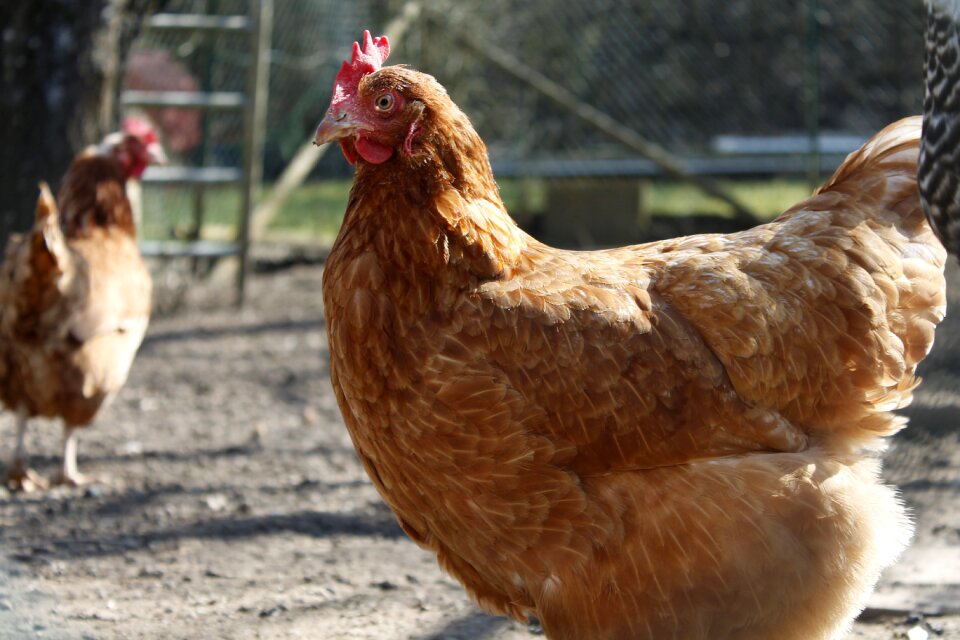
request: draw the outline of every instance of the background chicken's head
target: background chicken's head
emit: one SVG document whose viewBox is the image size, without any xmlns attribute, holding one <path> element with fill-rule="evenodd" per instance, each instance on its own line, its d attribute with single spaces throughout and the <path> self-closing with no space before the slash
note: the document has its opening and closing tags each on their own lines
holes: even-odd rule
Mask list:
<svg viewBox="0 0 960 640">
<path fill-rule="evenodd" d="M 150 164 L 164 164 L 167 160 L 155 129 L 149 121 L 143 118 L 129 117 L 124 120 L 121 131 L 111 133 L 104 138 L 100 145 L 99 150 L 102 155 L 114 157 L 120 165 L 124 179 L 140 178 Z"/>
</svg>

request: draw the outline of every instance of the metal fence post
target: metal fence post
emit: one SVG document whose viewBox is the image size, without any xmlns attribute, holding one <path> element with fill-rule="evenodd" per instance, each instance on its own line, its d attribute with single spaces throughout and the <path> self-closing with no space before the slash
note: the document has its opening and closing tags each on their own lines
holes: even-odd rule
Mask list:
<svg viewBox="0 0 960 640">
<path fill-rule="evenodd" d="M 809 143 L 807 155 L 807 176 L 811 190 L 817 188 L 821 182 L 820 115 L 820 71 L 818 10 L 819 12 L 818 0 L 809 0 L 805 3 L 804 38 L 804 87 L 803 96 L 805 125 Z"/>
<path fill-rule="evenodd" d="M 244 116 L 244 181 L 242 199 L 242 213 L 238 231 L 239 261 L 237 276 L 237 306 L 243 305 L 246 276 L 248 268 L 250 241 L 250 224 L 254 203 L 257 199 L 262 182 L 262 159 L 266 121 L 269 80 L 270 54 L 273 20 L 273 0 L 251 0 L 251 63 L 248 71 L 247 100 Z"/>
</svg>

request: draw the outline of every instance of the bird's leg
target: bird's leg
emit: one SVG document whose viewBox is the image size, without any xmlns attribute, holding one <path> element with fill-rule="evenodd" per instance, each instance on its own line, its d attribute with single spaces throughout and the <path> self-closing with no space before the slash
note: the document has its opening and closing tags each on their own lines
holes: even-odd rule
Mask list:
<svg viewBox="0 0 960 640">
<path fill-rule="evenodd" d="M 57 484 L 77 487 L 89 484 L 95 480 L 80 474 L 77 469 L 77 463 L 76 459 L 77 451 L 77 428 L 71 426 L 65 425 L 64 432 L 62 458 L 61 468 L 54 477 L 54 483 Z"/>
<path fill-rule="evenodd" d="M 28 423 L 27 414 L 21 410 L 17 412 L 17 440 L 12 461 L 4 479 L 5 483 L 10 490 L 29 492 L 34 490 L 46 488 L 47 484 L 36 472 L 29 468 L 26 447 L 26 435 Z"/>
</svg>

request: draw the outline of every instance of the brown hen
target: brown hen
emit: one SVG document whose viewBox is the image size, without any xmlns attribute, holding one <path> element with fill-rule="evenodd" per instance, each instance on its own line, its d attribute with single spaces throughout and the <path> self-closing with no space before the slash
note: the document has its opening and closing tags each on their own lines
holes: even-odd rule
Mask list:
<svg viewBox="0 0 960 640">
<path fill-rule="evenodd" d="M 943 270 L 946 254 L 924 218 L 915 181 L 921 120 L 911 117 L 888 127 L 846 160 L 826 186 L 770 224 L 732 235 L 702 235 L 610 250 L 580 252 L 552 249 L 521 231 L 503 208 L 482 140 L 435 79 L 405 67 L 380 67 L 390 45 L 367 34 L 337 78 L 332 104 L 317 133 L 317 144 L 337 140 L 357 168 L 346 216 L 325 270 L 323 285 L 333 386 L 361 462 L 411 539 L 436 553 L 440 562 L 486 610 L 521 618 L 536 615 L 549 639 L 810 639 L 834 637 L 848 626 L 881 572 L 906 545 L 912 529 L 894 490 L 880 483 L 876 452 L 905 422 L 890 412 L 910 401 L 916 365 L 928 352 L 945 309 Z"/>
<path fill-rule="evenodd" d="M 88 480 L 76 470 L 76 430 L 89 425 L 101 407 L 122 388 L 147 326 L 151 307 L 151 279 L 138 250 L 134 220 L 124 183 L 130 178 L 139 177 L 150 162 L 165 159 L 152 128 L 143 120 L 129 119 L 123 132 L 109 135 L 101 145 L 88 148 L 75 158 L 64 178 L 59 195 L 60 213 L 46 185 L 42 184 L 33 231 L 10 239 L 0 274 L 0 400 L 17 415 L 17 445 L 5 480 L 14 489 L 33 489 L 47 484 L 28 467 L 25 438 L 29 417 L 62 418 L 64 425 L 62 464 L 55 481 L 75 485 Z"/>
</svg>

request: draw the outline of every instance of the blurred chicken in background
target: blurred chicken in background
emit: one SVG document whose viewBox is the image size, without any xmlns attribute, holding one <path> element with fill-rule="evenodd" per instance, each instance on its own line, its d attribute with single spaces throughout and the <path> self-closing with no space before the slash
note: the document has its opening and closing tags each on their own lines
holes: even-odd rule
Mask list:
<svg viewBox="0 0 960 640">
<path fill-rule="evenodd" d="M 64 425 L 62 463 L 54 482 L 77 485 L 88 480 L 77 471 L 77 431 L 90 424 L 101 407 L 122 388 L 146 329 L 150 315 L 152 283 L 137 246 L 136 229 L 125 187 L 127 180 L 140 177 L 149 164 L 166 160 L 154 129 L 145 119 L 129 118 L 121 131 L 108 135 L 100 145 L 88 147 L 75 158 L 62 181 L 58 207 L 46 185 L 41 185 L 34 228 L 29 233 L 11 238 L 0 274 L 0 399 L 17 417 L 17 439 L 12 462 L 6 474 L 7 485 L 14 489 L 29 490 L 46 486 L 47 482 L 29 468 L 25 440 L 29 417 L 62 418 Z"/>
</svg>

